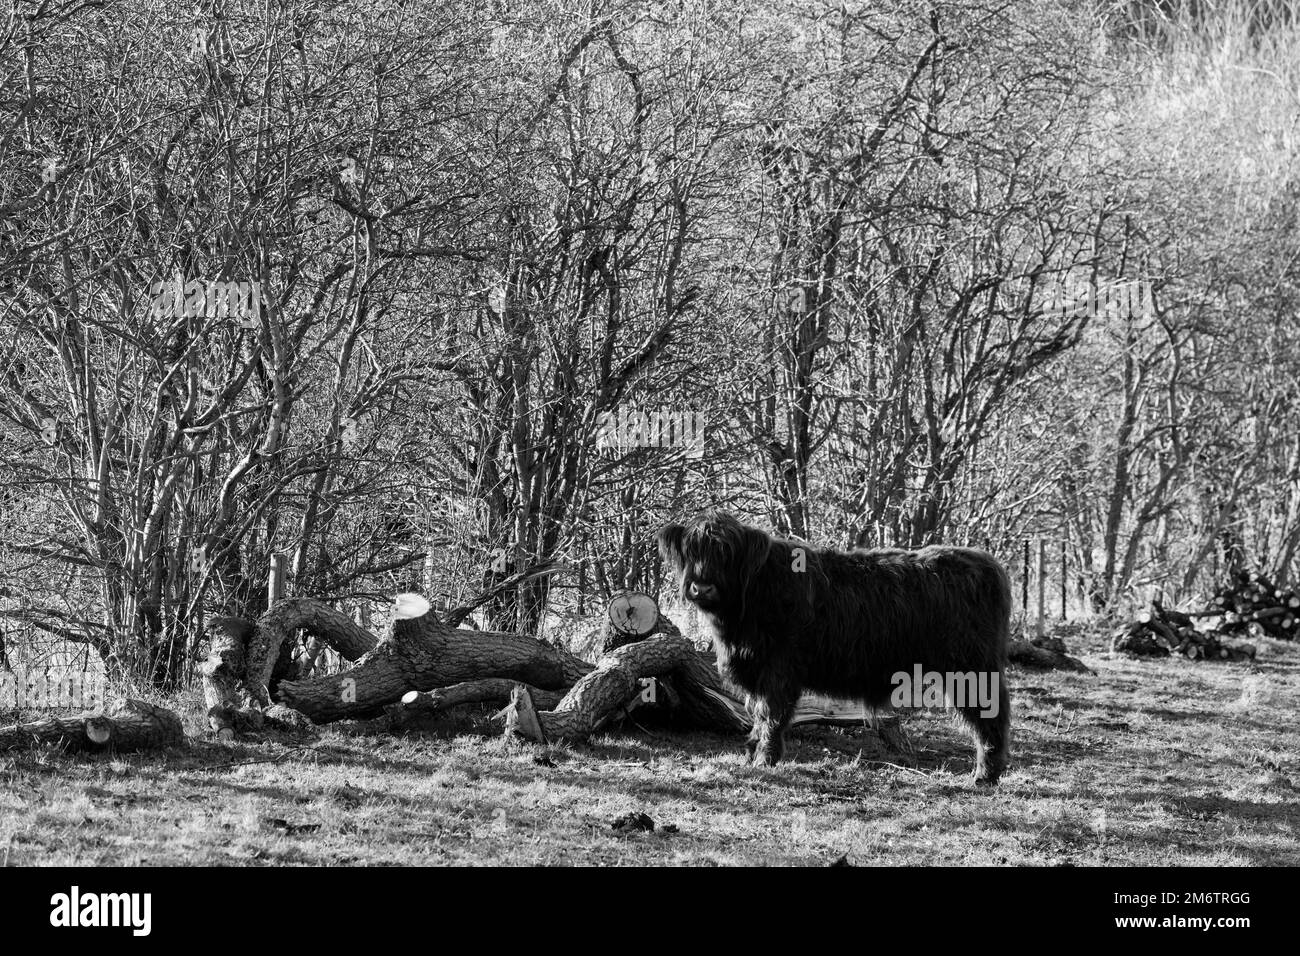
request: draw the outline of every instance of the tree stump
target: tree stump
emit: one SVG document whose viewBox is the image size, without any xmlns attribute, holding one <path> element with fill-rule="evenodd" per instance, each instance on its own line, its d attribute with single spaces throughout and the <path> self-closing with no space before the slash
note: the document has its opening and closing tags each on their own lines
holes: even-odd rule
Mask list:
<svg viewBox="0 0 1300 956">
<path fill-rule="evenodd" d="M 250 622 L 234 617 L 217 617 L 208 624 L 209 656 L 200 666 L 209 727 L 222 740 L 232 739 L 236 733 L 260 729 L 263 724 L 262 712 L 247 692 L 245 681 L 245 651 L 255 629 Z"/>
<path fill-rule="evenodd" d="M 506 732 L 508 736 L 518 735 L 537 743 L 544 745 L 549 743 L 528 689 L 523 684 L 516 684 L 512 692 L 510 703 L 506 711 Z"/>
</svg>

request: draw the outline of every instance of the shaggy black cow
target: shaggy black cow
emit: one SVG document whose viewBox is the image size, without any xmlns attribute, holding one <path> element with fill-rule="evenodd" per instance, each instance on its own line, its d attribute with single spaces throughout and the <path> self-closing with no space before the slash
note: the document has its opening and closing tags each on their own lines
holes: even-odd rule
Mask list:
<svg viewBox="0 0 1300 956">
<path fill-rule="evenodd" d="M 720 511 L 710 511 L 686 525 L 668 524 L 658 533 L 661 555 L 681 571 L 681 596 L 697 605 L 712 623 L 720 673 L 746 693 L 754 724 L 748 746 L 753 763 L 773 765 L 783 756 L 783 736 L 802 690 L 862 701 L 875 708 L 888 708 L 903 675 L 936 674 L 980 679 L 991 700 L 949 700 L 973 733 L 976 747 L 975 782 L 995 784 L 1007 763 L 1010 726 L 1009 697 L 1004 678 L 1011 598 L 1008 577 L 997 561 L 984 551 L 935 545 L 917 551 L 865 550 L 846 552 L 816 548 L 802 541 L 777 539 Z"/>
</svg>

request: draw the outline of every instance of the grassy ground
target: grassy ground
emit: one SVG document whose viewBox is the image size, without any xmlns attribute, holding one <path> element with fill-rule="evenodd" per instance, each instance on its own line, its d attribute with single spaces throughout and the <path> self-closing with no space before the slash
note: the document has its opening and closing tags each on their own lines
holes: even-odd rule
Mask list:
<svg viewBox="0 0 1300 956">
<path fill-rule="evenodd" d="M 918 752 L 905 767 L 865 730 L 805 728 L 793 732 L 786 763 L 770 770 L 744 767 L 740 739 L 643 731 L 631 724 L 584 745 L 548 750 L 506 743 L 484 718 L 461 717 L 432 734 L 399 738 L 342 725 L 317 737 L 224 745 L 200 740 L 169 754 L 69 758 L 48 750 L 0 755 L 0 861 L 10 864 L 195 864 L 826 864 L 846 855 L 852 864 L 1295 865 L 1300 862 L 1300 647 L 1264 641 L 1256 665 L 1108 660 L 1100 633 L 1071 640 L 1096 675 L 1014 671 L 1014 765 L 992 793 L 969 785 L 970 746 L 958 726 L 940 713 L 918 713 L 905 724 Z M 654 832 L 617 833 L 610 821 L 632 811 L 645 812 L 658 824 Z M 199 733 L 197 700 L 179 700 L 192 734 Z"/>
</svg>

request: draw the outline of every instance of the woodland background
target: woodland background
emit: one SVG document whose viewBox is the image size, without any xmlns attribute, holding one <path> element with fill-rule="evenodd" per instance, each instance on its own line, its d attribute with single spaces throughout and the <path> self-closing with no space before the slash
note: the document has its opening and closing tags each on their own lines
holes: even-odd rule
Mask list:
<svg viewBox="0 0 1300 956">
<path fill-rule="evenodd" d="M 651 537 L 662 520 L 717 504 L 781 532 L 836 546 L 978 544 L 1013 564 L 1028 535 L 1065 542 L 1073 608 L 1108 615 L 1159 592 L 1169 602 L 1197 601 L 1235 567 L 1293 584 L 1300 537 L 1300 230 L 1300 30 L 1294 2 L 670 2 L 202 2 L 190 10 L 154 0 L 13 0 L 0 14 L 0 629 L 7 657 L 70 655 L 135 684 L 167 689 L 190 682 L 208 617 L 263 610 L 272 555 L 288 555 L 287 588 L 366 616 L 401 590 L 427 592 L 437 612 L 473 601 L 504 576 L 525 578 L 483 605 L 480 625 L 560 637 L 625 587 L 657 593 L 664 582 Z M 600 415 L 621 409 L 696 410 L 707 416 L 705 452 L 596 448 Z M 252 329 L 229 317 L 155 315 L 150 286 L 176 278 L 261 283 L 262 313 Z M 1151 310 L 1060 308 L 1061 289 L 1103 291 L 1119 282 L 1149 289 Z"/>
</svg>

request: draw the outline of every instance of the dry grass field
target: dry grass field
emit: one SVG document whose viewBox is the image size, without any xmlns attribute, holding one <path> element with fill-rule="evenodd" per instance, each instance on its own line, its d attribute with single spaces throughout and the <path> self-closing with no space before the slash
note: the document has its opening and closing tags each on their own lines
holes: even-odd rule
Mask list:
<svg viewBox="0 0 1300 956">
<path fill-rule="evenodd" d="M 317 737 L 224 745 L 200 740 L 166 754 L 72 758 L 44 749 L 0 757 L 0 860 L 9 865 L 346 865 L 351 864 L 826 865 L 844 858 L 852 865 L 947 864 L 1040 865 L 1295 865 L 1300 862 L 1300 647 L 1265 640 L 1255 665 L 1110 659 L 1101 632 L 1071 636 L 1071 642 L 1096 675 L 1014 670 L 1014 766 L 993 792 L 970 786 L 971 747 L 957 725 L 942 713 L 917 713 L 905 723 L 917 752 L 907 766 L 883 750 L 869 730 L 802 728 L 792 733 L 788 762 L 770 770 L 744 767 L 740 739 L 650 731 L 628 724 L 585 745 L 542 749 L 505 742 L 486 712 L 458 716 L 431 733 L 397 738 L 363 725 L 328 727 Z M 613 820 L 638 811 L 655 822 L 654 832 L 615 830 Z M 181 699 L 190 734 L 199 734 L 198 699 Z"/>
</svg>

